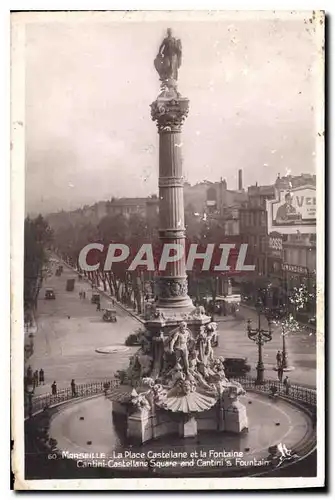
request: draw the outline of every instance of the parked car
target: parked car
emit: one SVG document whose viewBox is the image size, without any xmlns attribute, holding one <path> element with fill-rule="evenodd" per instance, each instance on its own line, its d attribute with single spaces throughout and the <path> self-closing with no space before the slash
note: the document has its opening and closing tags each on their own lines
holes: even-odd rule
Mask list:
<svg viewBox="0 0 335 500">
<path fill-rule="evenodd" d="M 309 318 L 308 322 L 311 326 L 315 327 L 316 325 L 316 318 L 314 315 L 313 317 Z"/>
<path fill-rule="evenodd" d="M 45 299 L 49 300 L 51 299 L 55 299 L 56 297 L 55 298 L 55 293 L 53 289 L 54 288 L 47 288 L 45 291 Z"/>
<path fill-rule="evenodd" d="M 116 314 L 116 310 L 114 309 L 107 308 L 104 312 L 103 316 L 103 320 L 107 322 L 116 322 L 117 320 Z"/>
<path fill-rule="evenodd" d="M 247 358 L 225 358 L 224 363 L 225 370 L 225 374 L 228 378 L 237 377 L 242 377 L 244 376 L 250 371 L 251 367 L 247 362 Z"/>
<path fill-rule="evenodd" d="M 63 265 L 59 265 L 56 270 L 56 276 L 61 276 L 61 275 L 63 271 Z"/>
</svg>

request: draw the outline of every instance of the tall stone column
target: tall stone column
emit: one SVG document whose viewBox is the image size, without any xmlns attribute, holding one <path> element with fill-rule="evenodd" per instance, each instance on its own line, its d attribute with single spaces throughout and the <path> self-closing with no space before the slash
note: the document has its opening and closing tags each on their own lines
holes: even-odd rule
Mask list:
<svg viewBox="0 0 335 500">
<path fill-rule="evenodd" d="M 170 88 L 168 92 L 163 92 L 151 106 L 153 119 L 157 124 L 159 135 L 159 216 L 160 225 L 159 234 L 162 244 L 178 245 L 178 248 L 185 248 L 184 202 L 183 197 L 183 179 L 181 150 L 182 146 L 181 132 L 182 124 L 188 114 L 189 102 L 187 98 L 183 98 L 174 88 Z M 194 307 L 187 293 L 187 277 L 185 267 L 185 253 L 176 261 L 167 263 L 166 269 L 160 271 L 156 282 L 158 290 L 158 308 L 174 308 L 190 310 Z M 171 246 L 171 256 L 176 252 Z"/>
</svg>

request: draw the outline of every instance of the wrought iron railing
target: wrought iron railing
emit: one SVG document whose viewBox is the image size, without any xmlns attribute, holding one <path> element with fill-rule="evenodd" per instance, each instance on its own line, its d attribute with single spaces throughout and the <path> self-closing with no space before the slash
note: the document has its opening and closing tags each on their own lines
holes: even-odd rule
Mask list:
<svg viewBox="0 0 335 500">
<path fill-rule="evenodd" d="M 247 390 L 249 389 L 255 390 L 269 394 L 275 394 L 300 402 L 309 404 L 316 407 L 317 401 L 317 395 L 316 390 L 305 387 L 298 386 L 293 384 L 288 387 L 283 383 L 276 380 L 266 380 L 261 384 L 256 384 L 256 380 L 251 377 L 235 377 L 232 379 L 242 384 L 241 385 Z"/>
<path fill-rule="evenodd" d="M 25 400 L 25 416 L 33 415 L 43 410 L 48 407 L 72 400 L 89 397 L 98 394 L 102 394 L 105 390 L 106 384 L 109 384 L 109 388 L 118 386 L 121 382 L 117 379 L 112 379 L 103 381 L 76 385 L 74 393 L 71 388 L 69 388 L 58 390 L 56 394 L 49 394 L 37 396 L 32 396 L 26 395 Z"/>
<path fill-rule="evenodd" d="M 50 394 L 35 396 L 30 396 L 26 395 L 25 402 L 25 416 L 33 415 L 43 410 L 48 407 L 53 406 L 68 401 L 104 393 L 107 383 L 109 388 L 115 387 L 120 385 L 120 380 L 115 378 L 114 379 L 77 385 L 74 394 L 71 388 L 58 390 L 56 395 Z M 256 384 L 256 380 L 251 377 L 234 377 L 233 380 L 237 381 L 247 390 L 256 390 L 269 395 L 274 394 L 285 397 L 289 399 L 314 406 L 317 404 L 317 397 L 316 390 L 295 385 L 291 385 L 288 389 L 284 384 L 274 380 L 266 380 L 261 384 Z"/>
</svg>

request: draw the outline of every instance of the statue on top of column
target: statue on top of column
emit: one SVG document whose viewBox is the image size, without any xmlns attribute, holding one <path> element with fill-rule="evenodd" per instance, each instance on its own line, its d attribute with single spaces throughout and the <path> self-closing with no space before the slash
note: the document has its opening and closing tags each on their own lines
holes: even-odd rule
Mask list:
<svg viewBox="0 0 335 500">
<path fill-rule="evenodd" d="M 172 31 L 169 27 L 167 30 L 167 35 L 164 39 L 160 46 L 158 53 L 154 61 L 155 68 L 159 74 L 161 80 L 164 81 L 172 79 L 172 80 L 177 81 L 178 77 L 178 70 L 181 66 L 182 50 L 181 43 L 180 39 L 177 39 L 172 36 Z"/>
</svg>

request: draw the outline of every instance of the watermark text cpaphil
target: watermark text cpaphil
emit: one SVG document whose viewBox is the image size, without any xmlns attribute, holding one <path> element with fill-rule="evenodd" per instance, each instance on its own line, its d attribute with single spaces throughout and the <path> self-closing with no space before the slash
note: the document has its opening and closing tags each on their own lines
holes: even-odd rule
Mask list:
<svg viewBox="0 0 335 500">
<path fill-rule="evenodd" d="M 138 249 L 134 250 L 129 245 L 121 243 L 112 243 L 105 245 L 96 241 L 87 245 L 81 250 L 78 258 L 79 266 L 83 271 L 95 271 L 99 270 L 110 271 L 117 265 L 121 263 L 127 266 L 127 271 L 134 271 L 139 268 L 151 271 L 164 271 L 170 266 L 182 260 L 185 264 L 185 271 L 191 271 L 197 269 L 203 271 L 220 272 L 255 272 L 255 265 L 248 262 L 247 254 L 248 244 L 241 243 L 239 247 L 234 243 L 208 244 L 202 247 L 196 243 L 192 243 L 187 246 L 177 243 L 164 243 L 158 248 L 149 243 L 142 244 Z"/>
</svg>

